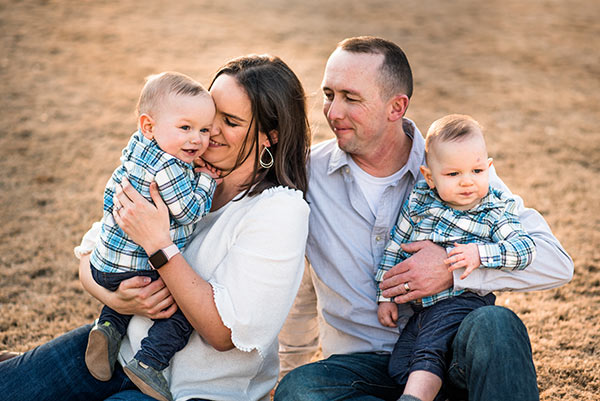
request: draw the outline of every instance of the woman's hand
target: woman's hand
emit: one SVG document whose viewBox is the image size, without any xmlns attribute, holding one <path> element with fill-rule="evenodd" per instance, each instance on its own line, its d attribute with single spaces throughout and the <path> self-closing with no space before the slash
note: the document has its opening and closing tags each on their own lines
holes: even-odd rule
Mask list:
<svg viewBox="0 0 600 401">
<path fill-rule="evenodd" d="M 123 178 L 121 185 L 117 190 L 114 199 L 113 217 L 122 230 L 136 243 L 142 247 L 149 256 L 158 250 L 172 244 L 169 229 L 169 212 L 158 191 L 157 184 L 153 182 L 150 186 L 150 192 L 154 205 L 148 201 L 137 191 L 132 187 L 127 179 Z"/>
<path fill-rule="evenodd" d="M 149 278 L 140 276 L 131 278 L 122 282 L 117 290 L 112 292 L 99 285 L 93 280 L 90 269 L 89 258 L 89 254 L 81 257 L 79 269 L 80 280 L 84 288 L 94 297 L 111 308 L 122 314 L 132 314 L 144 316 L 154 319 L 162 319 L 170 317 L 177 309 L 174 299 L 161 278 L 151 283 Z"/>
</svg>

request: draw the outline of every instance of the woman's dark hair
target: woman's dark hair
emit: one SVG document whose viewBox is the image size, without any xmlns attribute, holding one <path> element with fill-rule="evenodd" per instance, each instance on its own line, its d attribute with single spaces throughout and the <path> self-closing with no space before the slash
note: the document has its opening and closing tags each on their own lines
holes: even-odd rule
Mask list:
<svg viewBox="0 0 600 401">
<path fill-rule="evenodd" d="M 246 136 L 252 138 L 248 146 L 245 144 L 238 155 L 234 169 L 240 165 L 254 152 L 256 156 L 252 175 L 249 181 L 244 184 L 245 195 L 255 195 L 270 187 L 281 185 L 300 190 L 305 194 L 308 186 L 306 170 L 306 163 L 310 146 L 310 135 L 306 109 L 305 93 L 299 80 L 293 72 L 280 58 L 269 55 L 248 55 L 231 60 L 220 69 L 215 75 L 209 89 L 220 75 L 228 75 L 234 77 L 247 94 L 251 102 L 252 120 Z M 267 169 L 261 168 L 259 162 L 259 132 L 265 133 L 271 144 L 269 149 L 273 156 L 274 162 L 273 166 Z M 276 130 L 278 134 L 276 144 L 268 133 Z"/>
</svg>

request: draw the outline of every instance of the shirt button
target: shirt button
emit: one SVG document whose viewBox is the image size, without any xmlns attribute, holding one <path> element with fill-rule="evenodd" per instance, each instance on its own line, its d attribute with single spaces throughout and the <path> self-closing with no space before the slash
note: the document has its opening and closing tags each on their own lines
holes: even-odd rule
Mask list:
<svg viewBox="0 0 600 401">
<path fill-rule="evenodd" d="M 345 169 L 345 173 L 347 173 L 347 175 L 350 171 L 349 167 L 346 167 Z"/>
<path fill-rule="evenodd" d="M 381 241 L 381 236 L 377 235 L 379 236 L 376 236 L 376 240 L 377 242 Z"/>
</svg>

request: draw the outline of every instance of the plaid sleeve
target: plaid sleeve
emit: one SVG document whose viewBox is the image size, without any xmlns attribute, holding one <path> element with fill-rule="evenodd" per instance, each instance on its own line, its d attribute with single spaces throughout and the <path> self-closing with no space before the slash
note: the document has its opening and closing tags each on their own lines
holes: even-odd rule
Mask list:
<svg viewBox="0 0 600 401">
<path fill-rule="evenodd" d="M 155 174 L 155 180 L 158 185 L 159 191 L 163 200 L 167 205 L 172 216 L 179 224 L 184 225 L 194 224 L 210 211 L 212 199 L 216 185 L 215 181 L 207 174 L 194 175 L 192 172 L 189 176 L 185 170 L 173 159 L 163 165 L 163 167 Z"/>
<path fill-rule="evenodd" d="M 394 266 L 402 261 L 402 251 L 400 244 L 410 242 L 410 238 L 413 231 L 413 223 L 408 212 L 409 208 L 409 199 L 407 199 L 402 209 L 399 217 L 391 232 L 390 240 L 386 246 L 383 256 L 378 268 L 375 278 L 377 285 L 377 302 L 392 302 L 391 299 L 383 297 L 379 288 L 379 284 L 383 281 L 383 275 Z"/>
<path fill-rule="evenodd" d="M 482 266 L 490 268 L 504 268 L 514 270 L 521 270 L 526 268 L 534 259 L 536 252 L 535 244 L 533 240 L 526 232 L 522 226 L 516 213 L 516 202 L 512 199 L 506 199 L 507 207 L 492 229 L 492 239 L 493 243 L 482 244 L 478 245 Z"/>
</svg>

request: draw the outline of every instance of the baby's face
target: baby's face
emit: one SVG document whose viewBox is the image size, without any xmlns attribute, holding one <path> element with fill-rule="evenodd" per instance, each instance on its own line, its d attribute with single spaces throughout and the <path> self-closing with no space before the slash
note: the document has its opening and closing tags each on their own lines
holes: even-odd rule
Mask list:
<svg viewBox="0 0 600 401">
<path fill-rule="evenodd" d="M 452 207 L 458 210 L 468 210 L 475 206 L 487 194 L 489 186 L 489 168 L 492 162 L 488 157 L 484 139 L 478 135 L 473 135 L 460 141 L 444 142 L 436 143 L 434 148 L 428 157 L 430 176 L 424 175 L 430 187 L 435 187 L 440 197 Z"/>
<path fill-rule="evenodd" d="M 187 163 L 191 163 L 207 149 L 210 135 L 210 131 L 215 114 L 215 107 L 212 98 L 208 95 L 199 96 L 179 95 L 170 94 L 160 107 L 154 118 L 153 136 L 156 140 L 159 147 L 167 153 Z"/>
</svg>

